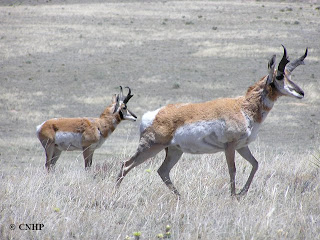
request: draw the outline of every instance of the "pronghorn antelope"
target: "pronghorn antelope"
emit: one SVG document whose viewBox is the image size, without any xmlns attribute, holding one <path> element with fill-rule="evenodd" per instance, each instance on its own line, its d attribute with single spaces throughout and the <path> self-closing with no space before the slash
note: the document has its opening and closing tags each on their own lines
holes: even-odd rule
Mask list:
<svg viewBox="0 0 320 240">
<path fill-rule="evenodd" d="M 101 146 L 104 142 L 111 134 L 122 120 L 127 120 L 136 121 L 137 117 L 127 108 L 127 104 L 131 97 L 132 97 L 130 88 L 128 86 L 128 93 L 126 97 L 124 97 L 122 88 L 120 85 L 120 94 L 112 96 L 112 102 L 102 113 L 99 118 L 55 118 L 46 121 L 37 127 L 37 135 L 41 143 L 45 150 L 46 156 L 45 168 L 49 171 L 59 158 L 62 151 L 68 151 L 79 150 L 83 151 L 83 155 L 85 162 L 85 168 L 89 168 L 92 164 L 92 159 L 94 151 Z"/>
<path fill-rule="evenodd" d="M 154 111 L 145 113 L 142 118 L 140 129 L 140 141 L 136 153 L 128 160 L 123 163 L 119 174 L 117 178 L 117 185 L 118 187 L 126 174 L 133 168 L 165 149 L 166 156 L 164 161 L 158 170 L 159 175 L 170 190 L 180 197 L 179 193 L 171 181 L 169 174 L 174 165 L 178 162 L 183 153 L 202 154 L 224 151 L 226 157 L 230 178 L 231 195 L 236 195 L 235 186 L 235 176 L 236 172 L 235 163 L 235 150 L 252 165 L 252 169 L 248 178 L 244 186 L 238 195 L 243 195 L 248 191 L 254 175 L 258 168 L 258 163 L 249 150 L 248 144 L 255 140 L 260 126 L 272 108 L 276 100 L 281 96 L 289 96 L 301 99 L 304 97 L 304 91 L 291 80 L 291 72 L 299 65 L 304 64 L 303 61 L 307 55 L 307 48 L 303 56 L 289 63 L 284 46 L 284 53 L 276 71 L 275 68 L 275 55 L 273 55 L 268 64 L 268 75 L 263 78 L 248 89 L 245 95 L 240 97 L 219 99 L 202 103 L 174 104 L 170 104 Z"/>
</svg>

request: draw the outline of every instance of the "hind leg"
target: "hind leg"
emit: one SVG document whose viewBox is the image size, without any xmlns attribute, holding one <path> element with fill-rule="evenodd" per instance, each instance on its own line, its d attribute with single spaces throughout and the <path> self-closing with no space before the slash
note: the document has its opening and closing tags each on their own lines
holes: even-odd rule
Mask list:
<svg viewBox="0 0 320 240">
<path fill-rule="evenodd" d="M 48 172 L 50 171 L 51 164 L 51 160 L 54 154 L 55 146 L 54 147 L 54 142 L 52 142 L 52 141 L 48 139 L 46 140 L 41 141 L 43 148 L 44 146 L 46 157 L 46 161 L 45 166 Z"/>
<path fill-rule="evenodd" d="M 62 151 L 55 147 L 54 150 L 54 152 L 50 162 L 51 166 L 52 169 L 55 165 L 60 156 Z"/>
<path fill-rule="evenodd" d="M 168 147 L 164 150 L 166 150 L 166 156 L 164 161 L 158 170 L 158 173 L 163 181 L 170 190 L 171 191 L 179 197 L 180 195 L 179 193 L 173 184 L 170 178 L 169 174 L 174 165 L 176 164 L 182 155 L 183 153 L 181 150 L 175 147 Z"/>
<path fill-rule="evenodd" d="M 117 184 L 118 188 L 123 179 L 130 170 L 135 167 L 146 161 L 148 159 L 154 156 L 158 153 L 165 148 L 165 146 L 157 144 L 153 145 L 143 146 L 139 145 L 137 152 L 127 161 L 122 164 L 121 170 L 117 178 Z"/>
<path fill-rule="evenodd" d="M 42 145 L 45 150 L 46 157 L 46 161 L 45 166 L 48 172 L 50 171 L 55 164 L 56 162 L 59 158 L 61 154 L 61 151 L 55 147 L 55 143 L 52 140 L 48 139 L 40 139 L 40 141 Z"/>
</svg>

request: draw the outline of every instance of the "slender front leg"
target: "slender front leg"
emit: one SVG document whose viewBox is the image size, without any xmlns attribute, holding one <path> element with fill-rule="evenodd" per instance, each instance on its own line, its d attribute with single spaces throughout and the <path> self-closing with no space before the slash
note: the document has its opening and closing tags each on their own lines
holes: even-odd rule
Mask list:
<svg viewBox="0 0 320 240">
<path fill-rule="evenodd" d="M 231 194 L 231 196 L 235 195 L 235 176 L 236 172 L 235 161 L 235 145 L 232 141 L 231 143 L 227 143 L 227 145 L 225 151 L 226 159 L 227 161 L 230 178 Z"/>
<path fill-rule="evenodd" d="M 83 155 L 85 163 L 85 169 L 88 170 L 89 170 L 92 164 L 92 161 L 94 150 L 92 150 L 88 147 L 87 147 L 83 149 Z"/>
<path fill-rule="evenodd" d="M 246 194 L 251 184 L 253 178 L 258 168 L 258 163 L 251 153 L 248 147 L 248 146 L 242 148 L 237 150 L 238 153 L 252 165 L 252 169 L 247 181 L 244 186 L 242 190 L 240 191 L 239 195 L 243 195 Z"/>
</svg>

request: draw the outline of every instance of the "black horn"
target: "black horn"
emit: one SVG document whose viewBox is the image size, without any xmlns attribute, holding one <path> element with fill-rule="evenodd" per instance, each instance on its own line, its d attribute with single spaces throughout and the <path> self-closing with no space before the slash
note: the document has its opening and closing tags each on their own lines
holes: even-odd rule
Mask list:
<svg viewBox="0 0 320 240">
<path fill-rule="evenodd" d="M 122 101 L 123 99 L 123 89 L 121 85 L 120 87 L 119 100 Z"/>
<path fill-rule="evenodd" d="M 129 87 L 125 87 L 125 88 L 129 88 L 127 89 L 129 90 L 127 95 L 125 99 L 123 101 L 125 104 L 129 101 L 132 96 L 133 98 L 133 95 L 131 95 L 131 89 Z"/>
<path fill-rule="evenodd" d="M 283 49 L 284 49 L 284 53 L 282 58 L 278 66 L 278 67 L 277 77 L 275 77 L 279 80 L 283 79 L 283 75 L 285 70 L 286 64 L 290 62 L 288 59 L 286 48 L 282 45 Z"/>
<path fill-rule="evenodd" d="M 304 60 L 307 56 L 308 50 L 308 48 L 306 48 L 305 54 L 299 58 L 294 60 L 295 61 L 290 62 L 286 67 L 286 69 L 290 72 L 292 72 L 296 67 L 300 65 L 304 65 Z"/>
</svg>

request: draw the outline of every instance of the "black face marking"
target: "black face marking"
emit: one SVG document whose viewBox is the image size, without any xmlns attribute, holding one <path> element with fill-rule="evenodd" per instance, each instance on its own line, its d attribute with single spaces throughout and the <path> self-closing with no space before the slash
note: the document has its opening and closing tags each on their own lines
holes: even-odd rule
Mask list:
<svg viewBox="0 0 320 240">
<path fill-rule="evenodd" d="M 278 76 L 276 76 L 277 81 L 278 80 L 283 80 L 284 79 L 284 75 L 282 74 Z"/>
<path fill-rule="evenodd" d="M 271 88 L 275 88 L 275 86 L 274 82 L 271 82 L 270 84 Z"/>
<path fill-rule="evenodd" d="M 119 113 L 121 120 L 124 120 L 123 114 L 120 110 Z"/>
</svg>

